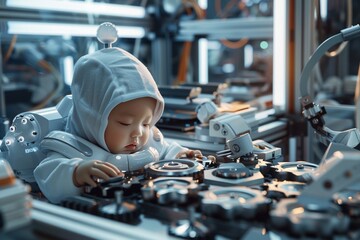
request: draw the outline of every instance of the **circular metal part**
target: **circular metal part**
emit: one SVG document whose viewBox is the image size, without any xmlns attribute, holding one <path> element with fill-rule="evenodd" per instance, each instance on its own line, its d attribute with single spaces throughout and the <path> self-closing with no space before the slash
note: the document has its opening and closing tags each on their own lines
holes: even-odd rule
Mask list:
<svg viewBox="0 0 360 240">
<path fill-rule="evenodd" d="M 10 126 L 9 131 L 11 132 L 15 132 L 16 128 L 15 126 Z"/>
<path fill-rule="evenodd" d="M 217 217 L 224 219 L 232 220 L 241 218 L 246 219 L 253 219 L 259 216 L 266 216 L 268 212 L 271 202 L 271 200 L 267 198 L 262 195 L 261 191 L 256 190 L 244 187 L 229 187 L 227 188 L 220 188 L 207 191 L 201 195 L 203 196 L 201 203 L 201 209 L 202 213 L 208 216 Z"/>
<path fill-rule="evenodd" d="M 174 161 L 169 161 L 171 162 L 167 162 L 163 164 L 162 169 L 165 170 L 180 170 L 187 169 L 189 166 L 186 164 L 180 162 Z"/>
<path fill-rule="evenodd" d="M 24 115 L 20 115 L 16 116 L 11 127 L 10 126 L 10 131 L 12 134 L 11 138 L 12 137 L 16 138 L 18 142 L 25 144 L 33 144 L 39 140 L 41 140 L 39 134 L 40 130 L 38 121 L 34 121 L 34 116 L 31 114 L 26 114 Z"/>
<path fill-rule="evenodd" d="M 97 30 L 97 38 L 101 43 L 110 45 L 116 41 L 117 41 L 118 36 L 116 26 L 113 24 L 109 22 L 105 22 L 100 25 Z"/>
<path fill-rule="evenodd" d="M 3 140 L 5 144 L 4 145 L 4 152 L 6 152 L 6 157 L 15 173 L 17 177 L 30 183 L 35 183 L 33 171 L 34 168 L 39 165 L 40 161 L 47 156 L 41 151 L 39 149 L 38 145 L 43 138 L 43 134 L 45 134 L 41 132 L 41 118 L 35 119 L 34 115 L 29 113 L 18 115 L 14 118 L 12 125 Z"/>
<path fill-rule="evenodd" d="M 245 178 L 249 177 L 253 175 L 249 169 L 242 164 L 240 163 L 227 163 L 229 164 L 224 164 L 220 165 L 220 167 L 214 170 L 213 173 L 216 176 L 221 178 L 232 179 L 236 179 Z"/>
<path fill-rule="evenodd" d="M 149 201 L 156 201 L 160 204 L 183 204 L 188 202 L 192 198 L 196 197 L 199 190 L 200 190 L 199 185 L 194 182 L 191 178 L 156 178 L 158 179 L 151 180 L 146 183 L 141 190 L 142 192 L 143 199 Z"/>
<path fill-rule="evenodd" d="M 222 186 L 249 186 L 257 184 L 261 184 L 264 182 L 264 178 L 262 174 L 258 171 L 253 171 L 248 168 L 242 163 L 222 163 L 218 168 L 206 170 L 204 172 L 205 180 L 204 178 L 204 183 L 211 185 Z"/>
<path fill-rule="evenodd" d="M 284 181 L 282 182 L 276 182 L 268 183 L 267 186 L 267 194 L 266 196 L 273 199 L 292 198 L 299 196 L 301 192 L 307 184 L 300 182 Z"/>
<path fill-rule="evenodd" d="M 293 235 L 327 237 L 331 238 L 335 233 L 344 233 L 348 230 L 349 224 L 349 218 L 342 213 L 339 207 L 332 203 L 328 208 L 324 208 L 320 211 L 314 211 L 306 208 L 295 199 L 282 199 L 276 206 L 274 210 L 270 211 L 270 222 L 272 226 L 280 230 L 284 230 Z"/>
<path fill-rule="evenodd" d="M 316 164 L 311 163 L 303 161 L 298 161 L 296 162 L 279 162 L 278 165 L 274 165 L 273 168 L 274 177 L 281 181 L 288 180 L 286 181 L 291 181 L 308 183 L 312 180 L 312 176 L 314 172 L 318 167 L 318 165 Z"/>
<path fill-rule="evenodd" d="M 123 222 L 130 223 L 138 220 L 140 215 L 140 210 L 137 206 L 137 205 L 133 203 L 125 202 L 118 203 L 112 202 L 114 203 L 107 204 L 100 207 L 99 206 L 99 211 L 100 215 L 106 218 L 117 220 Z"/>
<path fill-rule="evenodd" d="M 147 164 L 144 168 L 145 172 L 145 178 L 150 179 L 161 177 L 191 177 L 197 181 L 202 182 L 204 178 L 204 167 L 199 163 L 195 161 L 187 159 L 174 159 L 170 160 L 164 160 Z"/>
<path fill-rule="evenodd" d="M 176 222 L 169 226 L 169 235 L 175 236 L 184 239 L 214 239 L 214 233 L 207 226 L 200 222 L 196 221 L 192 222 L 188 220 L 180 220 Z"/>
</svg>

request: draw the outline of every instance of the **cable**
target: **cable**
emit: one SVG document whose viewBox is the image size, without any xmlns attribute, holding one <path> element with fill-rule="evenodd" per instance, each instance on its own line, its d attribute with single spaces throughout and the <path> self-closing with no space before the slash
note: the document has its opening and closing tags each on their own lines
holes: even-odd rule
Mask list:
<svg viewBox="0 0 360 240">
<path fill-rule="evenodd" d="M 216 0 L 215 3 L 215 7 L 216 15 L 220 18 L 226 18 L 228 14 L 228 12 L 237 2 L 236 0 L 232 0 L 226 4 L 223 11 L 221 7 L 221 0 Z M 244 38 L 237 41 L 231 41 L 227 39 L 223 39 L 219 41 L 225 46 L 232 49 L 242 48 L 244 46 L 249 42 L 249 39 L 245 38 Z M 239 2 L 240 6 L 242 6 L 241 1 Z"/>
<path fill-rule="evenodd" d="M 62 91 L 64 83 L 55 67 L 50 63 L 43 60 L 40 60 L 38 63 L 42 68 L 53 75 L 56 81 L 56 88 L 52 92 L 48 94 L 46 98 L 38 104 L 36 106 L 32 107 L 32 110 L 35 110 L 43 108 L 50 102 L 56 98 L 58 94 Z"/>
<path fill-rule="evenodd" d="M 178 68 L 178 72 L 176 80 L 175 85 L 180 85 L 186 82 L 186 76 L 189 60 L 190 54 L 191 52 L 192 42 L 185 41 L 184 43 L 179 63 Z M 195 0 L 183 0 L 182 2 L 185 7 L 185 10 L 189 16 L 191 13 L 190 8 L 186 8 L 188 4 L 195 12 L 198 19 L 204 19 L 205 17 L 205 12 L 198 4 Z"/>
<path fill-rule="evenodd" d="M 359 64 L 357 80 L 356 84 L 355 95 L 355 100 L 354 98 L 355 106 L 355 124 L 357 129 L 360 129 L 360 113 L 359 109 L 360 105 L 360 64 Z"/>
<path fill-rule="evenodd" d="M 13 36 L 11 40 L 10 45 L 5 55 L 4 60 L 4 64 L 6 63 L 11 56 L 12 53 L 14 49 L 14 47 L 17 41 L 17 35 L 13 35 Z"/>
<path fill-rule="evenodd" d="M 221 7 L 221 0 L 216 0 L 215 3 L 215 7 L 216 15 L 220 18 L 226 18 L 227 14 L 228 14 L 227 11 L 231 9 L 233 6 L 237 1 L 238 0 L 232 0 L 226 4 L 226 6 L 224 8 L 226 11 L 223 11 Z"/>
<path fill-rule="evenodd" d="M 244 38 L 234 42 L 229 40 L 225 39 L 220 40 L 221 43 L 225 46 L 232 49 L 235 49 L 244 47 L 249 41 L 249 39 L 248 38 Z"/>
</svg>

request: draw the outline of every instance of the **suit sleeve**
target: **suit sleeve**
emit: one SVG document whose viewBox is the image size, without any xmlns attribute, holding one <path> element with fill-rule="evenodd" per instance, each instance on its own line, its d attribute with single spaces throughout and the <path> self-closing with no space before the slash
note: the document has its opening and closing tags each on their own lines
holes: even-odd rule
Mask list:
<svg viewBox="0 0 360 240">
<path fill-rule="evenodd" d="M 80 195 L 81 191 L 81 188 L 76 187 L 73 182 L 73 173 L 76 166 L 83 160 L 79 158 L 75 158 L 69 159 L 60 154 L 52 152 L 35 168 L 34 172 L 34 176 L 39 187 L 42 192 L 49 201 L 53 203 L 60 203 L 64 199 L 71 196 Z"/>
</svg>

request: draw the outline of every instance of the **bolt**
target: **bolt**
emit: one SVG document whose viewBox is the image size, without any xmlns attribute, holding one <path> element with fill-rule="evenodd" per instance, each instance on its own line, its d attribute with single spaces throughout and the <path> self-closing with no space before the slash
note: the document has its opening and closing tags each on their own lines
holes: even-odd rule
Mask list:
<svg viewBox="0 0 360 240">
<path fill-rule="evenodd" d="M 232 146 L 233 151 L 235 152 L 239 152 L 240 150 L 240 149 L 239 145 L 235 144 Z"/>
<path fill-rule="evenodd" d="M 226 136 L 228 133 L 229 132 L 225 129 L 222 130 L 222 135 Z"/>
<path fill-rule="evenodd" d="M 297 169 L 304 169 L 304 165 L 302 164 L 297 164 Z"/>
</svg>

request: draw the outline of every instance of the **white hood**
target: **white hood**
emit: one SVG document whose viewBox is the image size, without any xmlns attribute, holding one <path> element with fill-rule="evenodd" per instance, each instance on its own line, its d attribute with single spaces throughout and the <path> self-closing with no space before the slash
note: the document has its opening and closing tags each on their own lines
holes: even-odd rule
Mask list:
<svg viewBox="0 0 360 240">
<path fill-rule="evenodd" d="M 72 85 L 71 86 L 73 101 L 73 107 L 69 115 L 66 126 L 66 131 L 86 139 L 108 150 L 104 137 L 105 130 L 108 122 L 108 117 L 112 109 L 120 103 L 143 97 L 151 97 L 157 100 L 158 104 L 154 110 L 154 116 L 152 126 L 160 119 L 164 109 L 164 101 L 158 89 L 157 85 L 148 69 L 134 56 L 122 49 L 118 48 L 106 48 L 84 56 L 79 59 L 75 65 Z"/>
</svg>

